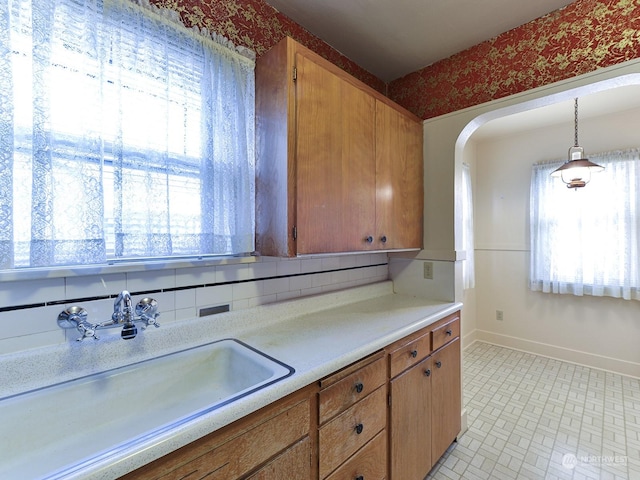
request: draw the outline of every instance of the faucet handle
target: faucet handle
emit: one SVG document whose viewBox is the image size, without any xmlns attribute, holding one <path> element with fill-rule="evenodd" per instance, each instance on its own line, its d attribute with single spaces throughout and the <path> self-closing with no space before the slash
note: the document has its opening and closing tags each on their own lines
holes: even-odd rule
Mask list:
<svg viewBox="0 0 640 480">
<path fill-rule="evenodd" d="M 136 304 L 135 311 L 136 314 L 144 324 L 144 328 L 152 325 L 159 329 L 160 325 L 157 321 L 158 316 L 161 315 L 157 312 L 158 304 L 155 299 L 149 297 L 145 297 Z"/>
<path fill-rule="evenodd" d="M 159 329 L 160 325 L 155 318 L 160 314 L 156 314 L 156 317 L 141 316 L 140 318 L 141 318 L 144 324 L 143 329 L 151 325 Z"/>
<path fill-rule="evenodd" d="M 79 306 L 73 306 L 66 309 L 60 313 L 57 319 L 57 322 L 60 328 L 67 329 L 76 329 L 83 335 L 75 340 L 81 341 L 87 338 L 92 338 L 96 340 L 100 339 L 95 335 L 96 326 L 87 321 L 88 315 L 86 310 Z"/>
<path fill-rule="evenodd" d="M 87 323 L 82 323 L 77 326 L 77 330 L 83 335 L 75 340 L 80 342 L 86 338 L 92 338 L 97 341 L 100 338 L 96 334 L 95 326 L 91 325 L 90 323 L 86 322 Z"/>
</svg>

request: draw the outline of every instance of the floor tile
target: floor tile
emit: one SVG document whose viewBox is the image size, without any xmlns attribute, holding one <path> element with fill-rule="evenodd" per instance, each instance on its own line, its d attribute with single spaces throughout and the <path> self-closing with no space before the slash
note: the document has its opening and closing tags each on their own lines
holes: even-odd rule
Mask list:
<svg viewBox="0 0 640 480">
<path fill-rule="evenodd" d="M 640 380 L 476 341 L 463 352 L 463 396 L 469 428 L 447 451 L 428 476 L 429 480 L 467 480 L 486 479 L 509 480 L 640 480 Z"/>
</svg>

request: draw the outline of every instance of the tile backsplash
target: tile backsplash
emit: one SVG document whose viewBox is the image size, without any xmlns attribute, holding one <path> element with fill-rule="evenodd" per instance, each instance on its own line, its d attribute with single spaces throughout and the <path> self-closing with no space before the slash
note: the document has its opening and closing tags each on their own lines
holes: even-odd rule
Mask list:
<svg viewBox="0 0 640 480">
<path fill-rule="evenodd" d="M 0 283 L 0 355 L 74 340 L 80 334 L 74 330 L 63 330 L 58 327 L 56 320 L 59 313 L 71 305 L 80 305 L 88 311 L 90 322 L 96 323 L 108 320 L 111 316 L 114 300 L 119 292 L 126 289 L 131 293 L 134 303 L 144 296 L 150 296 L 158 300 L 160 316 L 158 320 L 161 324 L 189 319 L 198 316 L 201 309 L 229 304 L 230 310 L 238 310 L 275 302 L 387 280 L 389 276 L 387 253 L 367 253 L 349 255 L 285 259 L 269 257 L 257 257 L 253 262 L 200 267 L 161 269 L 4 282 Z M 119 335 L 119 329 L 105 329 L 98 332 L 100 336 Z"/>
</svg>

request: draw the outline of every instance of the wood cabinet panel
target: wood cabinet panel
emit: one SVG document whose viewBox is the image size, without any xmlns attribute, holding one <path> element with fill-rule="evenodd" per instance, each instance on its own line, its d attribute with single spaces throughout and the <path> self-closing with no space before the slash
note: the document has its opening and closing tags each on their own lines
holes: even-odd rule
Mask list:
<svg viewBox="0 0 640 480">
<path fill-rule="evenodd" d="M 319 470 L 320 478 L 324 478 L 386 427 L 386 388 L 380 388 L 320 428 L 319 435 Z"/>
<path fill-rule="evenodd" d="M 319 423 L 322 424 L 336 415 L 347 409 L 358 401 L 364 398 L 378 388 L 386 383 L 386 358 L 381 357 L 367 365 L 362 367 L 326 388 L 321 390 L 319 400 Z"/>
<path fill-rule="evenodd" d="M 432 388 L 432 459 L 439 459 L 460 431 L 461 380 L 460 373 L 461 364 L 460 339 L 456 338 L 444 347 L 432 354 L 432 374 L 431 378 Z"/>
<path fill-rule="evenodd" d="M 247 434 L 241 435 L 187 464 L 158 478 L 165 480 L 178 480 L 191 477 L 195 478 L 202 477 L 230 480 L 235 479 L 251 470 L 286 448 L 299 439 L 308 434 L 310 409 L 307 401 L 298 404 L 291 409 L 250 430 Z"/>
<path fill-rule="evenodd" d="M 376 105 L 376 229 L 379 248 L 395 249 L 400 248 L 422 248 L 423 228 L 423 194 L 422 125 L 398 110 L 378 101 Z M 381 242 L 385 237 L 387 242 Z"/>
<path fill-rule="evenodd" d="M 297 176 L 297 254 L 326 253 L 363 250 L 367 245 L 365 238 L 375 232 L 375 101 L 371 96 L 322 67 L 305 55 L 296 54 L 296 109 L 297 147 L 296 154 Z"/>
<path fill-rule="evenodd" d="M 325 480 L 354 480 L 361 476 L 365 480 L 384 480 L 387 476 L 387 439 L 386 432 L 382 431 L 361 449 L 330 475 Z"/>
<path fill-rule="evenodd" d="M 228 426 L 126 475 L 124 479 L 147 480 L 157 479 L 166 480 L 195 479 L 203 478 L 221 480 L 234 480 L 250 472 L 276 456 L 301 439 L 308 436 L 311 428 L 316 428 L 310 413 L 318 407 L 314 400 L 317 389 L 308 387 Z M 280 464 L 275 464 L 273 470 Z"/>
<path fill-rule="evenodd" d="M 432 358 L 428 357 L 390 381 L 391 406 L 389 432 L 390 438 L 390 471 L 392 480 L 422 480 L 431 468 L 431 395 L 432 391 L 430 379 Z"/>
<path fill-rule="evenodd" d="M 311 442 L 308 436 L 289 448 L 279 455 L 272 461 L 263 467 L 257 472 L 247 478 L 247 480 L 266 480 L 303 479 L 311 479 Z"/>
<path fill-rule="evenodd" d="M 293 85 L 293 50 L 288 39 L 277 44 L 256 63 L 256 229 L 256 250 L 266 255 L 287 257 L 296 255 L 295 244 L 291 230 L 295 223 L 295 180 L 296 176 L 295 163 L 288 160 L 295 158 L 295 97 Z"/>
</svg>

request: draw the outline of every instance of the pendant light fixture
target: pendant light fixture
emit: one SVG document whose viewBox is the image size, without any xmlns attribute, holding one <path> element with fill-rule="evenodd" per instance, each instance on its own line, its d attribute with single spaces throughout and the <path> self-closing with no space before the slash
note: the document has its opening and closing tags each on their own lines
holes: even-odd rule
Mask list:
<svg viewBox="0 0 640 480">
<path fill-rule="evenodd" d="M 584 149 L 578 145 L 578 98 L 575 98 L 574 116 L 575 132 L 575 139 L 574 146 L 570 147 L 568 154 L 568 161 L 551 173 L 551 177 L 560 177 L 567 187 L 577 189 L 585 186 L 591 179 L 591 174 L 600 172 L 605 168 L 590 161 L 584 157 Z"/>
</svg>

